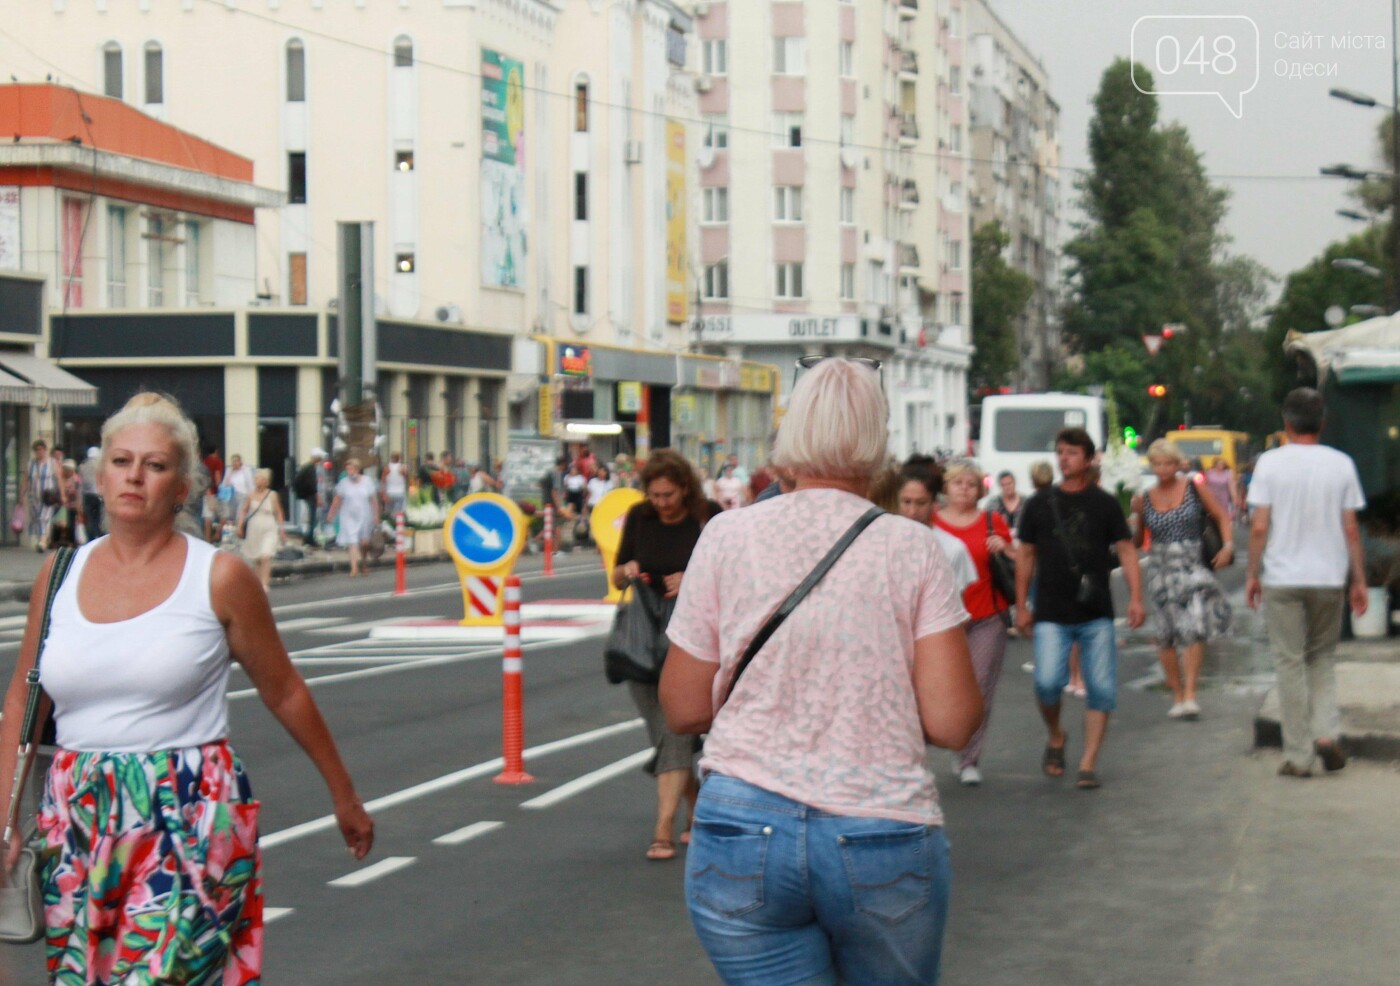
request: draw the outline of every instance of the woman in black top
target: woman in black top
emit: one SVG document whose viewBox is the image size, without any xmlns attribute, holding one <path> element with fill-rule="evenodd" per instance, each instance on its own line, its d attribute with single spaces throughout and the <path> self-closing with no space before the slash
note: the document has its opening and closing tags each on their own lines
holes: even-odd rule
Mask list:
<svg viewBox="0 0 1400 986">
<path fill-rule="evenodd" d="M 723 508 L 704 498 L 699 480 L 689 462 L 670 448 L 653 451 L 640 473 L 640 482 L 647 499 L 633 507 L 626 516 L 615 567 L 611 574 L 613 586 L 624 588 L 634 577 L 656 589 L 665 598 L 667 617 L 679 592 L 685 570 L 706 521 Z M 682 798 L 688 802 L 686 821 L 680 842 L 688 843 L 690 817 L 698 790 L 692 765 L 697 739 L 669 732 L 658 699 L 656 683 L 627 682 L 628 687 L 644 721 L 655 753 L 647 768 L 658 780 L 658 812 L 653 839 L 646 853 L 648 860 L 665 860 L 675 858 L 674 823 Z"/>
</svg>

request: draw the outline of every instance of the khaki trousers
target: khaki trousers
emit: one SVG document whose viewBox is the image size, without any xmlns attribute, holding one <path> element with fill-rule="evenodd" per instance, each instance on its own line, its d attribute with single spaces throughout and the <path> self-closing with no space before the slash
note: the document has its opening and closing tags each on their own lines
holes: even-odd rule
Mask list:
<svg viewBox="0 0 1400 986">
<path fill-rule="evenodd" d="M 1313 744 L 1316 739 L 1337 739 L 1341 729 L 1336 697 L 1335 648 L 1340 632 L 1345 596 L 1344 588 L 1310 587 L 1263 587 L 1264 616 L 1276 666 L 1281 710 L 1281 722 L 1284 760 L 1309 771 L 1316 766 Z"/>
</svg>

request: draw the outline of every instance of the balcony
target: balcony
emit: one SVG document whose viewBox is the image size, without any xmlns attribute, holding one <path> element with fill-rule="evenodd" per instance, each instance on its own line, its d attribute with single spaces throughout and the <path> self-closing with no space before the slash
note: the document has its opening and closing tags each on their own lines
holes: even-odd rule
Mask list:
<svg viewBox="0 0 1400 986">
<path fill-rule="evenodd" d="M 918 271 L 920 267 L 920 258 L 916 245 L 908 243 L 899 243 L 898 248 L 898 258 L 901 271 Z"/>
<path fill-rule="evenodd" d="M 917 124 L 913 113 L 905 112 L 899 115 L 899 139 L 901 146 L 911 146 L 918 141 L 919 133 Z"/>
<path fill-rule="evenodd" d="M 912 179 L 905 179 L 902 183 L 900 190 L 899 205 L 901 209 L 911 209 L 918 205 L 920 200 L 916 182 Z"/>
<path fill-rule="evenodd" d="M 899 0 L 899 16 L 903 19 L 912 19 L 917 15 L 918 7 L 918 0 Z"/>
<path fill-rule="evenodd" d="M 918 76 L 918 65 L 917 52 L 906 48 L 899 51 L 899 74 L 903 77 L 913 78 Z"/>
</svg>

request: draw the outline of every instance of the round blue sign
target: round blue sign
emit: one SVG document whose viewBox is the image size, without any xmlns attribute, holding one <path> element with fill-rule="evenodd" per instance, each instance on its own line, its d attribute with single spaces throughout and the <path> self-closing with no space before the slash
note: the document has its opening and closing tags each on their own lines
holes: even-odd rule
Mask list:
<svg viewBox="0 0 1400 986">
<path fill-rule="evenodd" d="M 512 516 L 499 504 L 486 500 L 469 502 L 454 515 L 450 535 L 457 552 L 470 563 L 484 567 L 494 566 L 509 555 L 515 539 L 515 527 Z"/>
</svg>

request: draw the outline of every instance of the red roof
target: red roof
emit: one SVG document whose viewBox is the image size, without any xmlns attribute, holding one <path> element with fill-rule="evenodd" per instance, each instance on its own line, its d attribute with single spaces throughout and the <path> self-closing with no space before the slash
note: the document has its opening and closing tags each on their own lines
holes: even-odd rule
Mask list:
<svg viewBox="0 0 1400 986">
<path fill-rule="evenodd" d="M 0 84 L 0 141 L 14 137 L 30 140 L 67 142 L 76 137 L 83 145 L 120 155 L 147 160 L 236 181 L 253 181 L 253 161 L 151 117 L 121 101 L 52 84 Z M 83 121 L 84 112 L 90 122 Z"/>
</svg>

